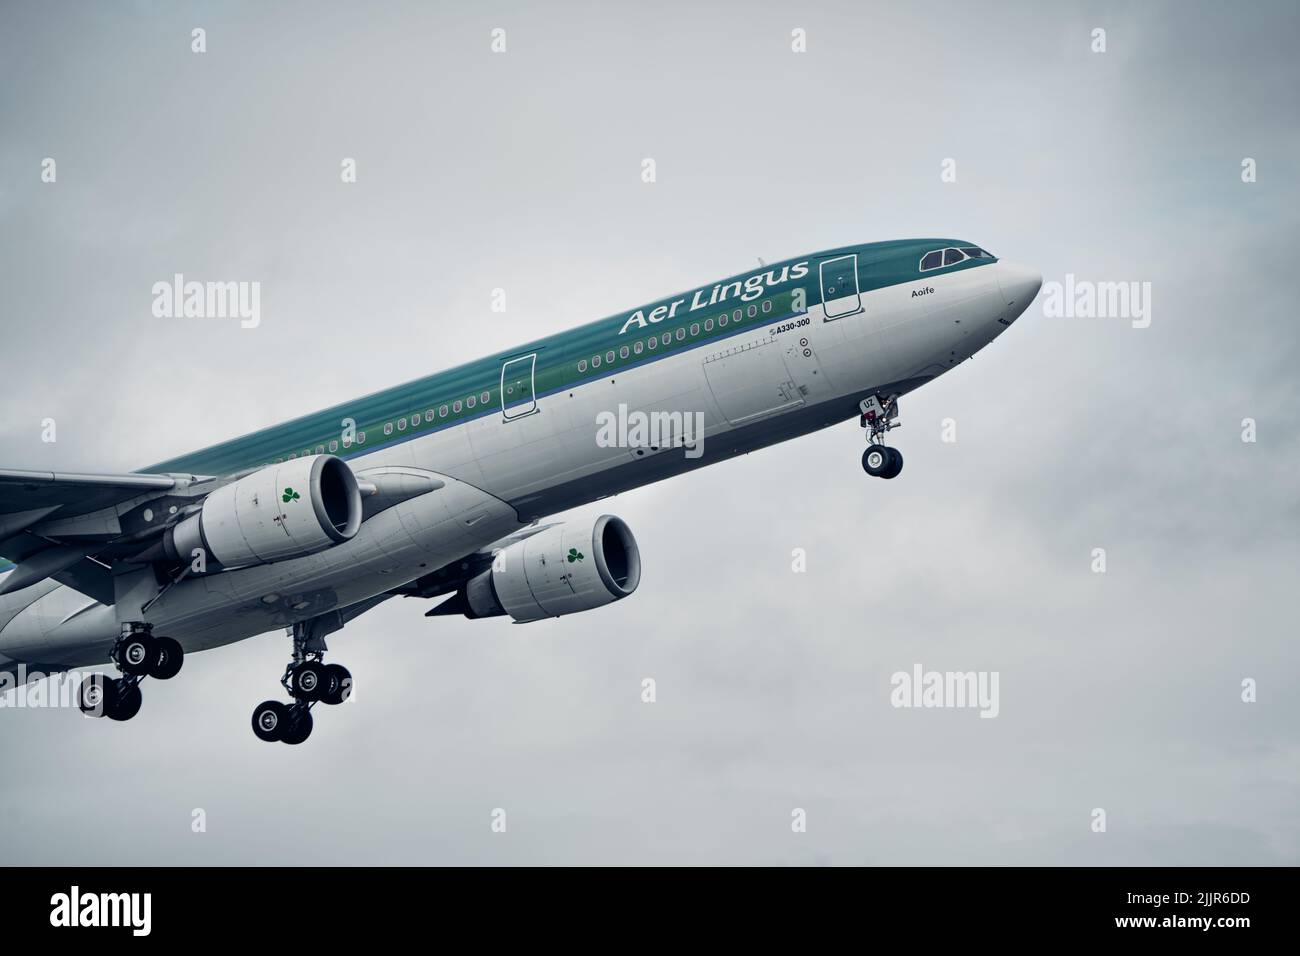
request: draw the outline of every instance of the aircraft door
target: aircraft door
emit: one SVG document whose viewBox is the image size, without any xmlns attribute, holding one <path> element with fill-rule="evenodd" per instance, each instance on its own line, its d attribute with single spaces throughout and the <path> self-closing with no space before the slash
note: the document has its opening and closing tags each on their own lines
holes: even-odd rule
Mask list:
<svg viewBox="0 0 1300 956">
<path fill-rule="evenodd" d="M 862 310 L 858 277 L 858 258 L 855 253 L 822 260 L 819 264 L 819 273 L 821 285 L 823 307 L 826 320 L 836 319 L 856 313 Z"/>
<path fill-rule="evenodd" d="M 537 405 L 535 391 L 535 380 L 536 352 L 525 356 L 508 360 L 502 364 L 500 389 L 503 419 L 510 420 L 527 416 L 537 411 Z"/>
</svg>

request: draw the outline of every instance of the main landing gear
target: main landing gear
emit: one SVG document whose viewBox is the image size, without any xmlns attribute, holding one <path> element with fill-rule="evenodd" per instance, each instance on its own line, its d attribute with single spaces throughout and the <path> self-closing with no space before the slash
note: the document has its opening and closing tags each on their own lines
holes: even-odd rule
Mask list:
<svg viewBox="0 0 1300 956">
<path fill-rule="evenodd" d="M 115 678 L 103 673 L 92 674 L 83 681 L 78 691 L 78 706 L 85 715 L 120 721 L 129 720 L 137 714 L 143 704 L 139 685 L 145 676 L 166 680 L 176 676 L 182 668 L 184 655 L 181 645 L 171 637 L 153 636 L 150 624 L 131 623 L 123 626 L 123 631 L 110 654 L 110 658 L 124 676 Z"/>
<path fill-rule="evenodd" d="M 349 698 L 352 688 L 351 672 L 339 664 L 324 664 L 323 657 L 327 650 L 323 634 L 313 627 L 313 620 L 294 624 L 290 631 L 293 643 L 293 656 L 280 682 L 294 699 L 292 703 L 271 700 L 265 701 L 253 711 L 252 730 L 259 739 L 270 742 L 278 741 L 293 745 L 303 743 L 310 735 L 313 728 L 311 709 L 317 702 L 332 705 L 341 704 Z"/>
<path fill-rule="evenodd" d="M 862 427 L 868 429 L 867 440 L 871 443 L 862 456 L 862 467 L 868 475 L 891 480 L 901 472 L 903 465 L 903 457 L 899 451 L 882 443 L 884 437 L 891 429 L 902 426 L 897 420 L 898 413 L 897 395 L 888 396 L 882 401 L 879 395 L 873 395 L 860 403 L 861 416 L 860 423 Z"/>
</svg>

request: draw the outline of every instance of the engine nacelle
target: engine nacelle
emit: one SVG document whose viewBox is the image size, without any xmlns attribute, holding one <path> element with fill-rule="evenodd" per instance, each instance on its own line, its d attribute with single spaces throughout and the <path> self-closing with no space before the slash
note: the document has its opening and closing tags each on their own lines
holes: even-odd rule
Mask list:
<svg viewBox="0 0 1300 956">
<path fill-rule="evenodd" d="M 493 566 L 468 582 L 463 590 L 466 615 L 473 618 L 508 614 L 518 623 L 528 622 L 601 607 L 632 594 L 640 583 L 640 553 L 630 529 L 620 518 L 604 515 L 590 524 L 561 523 L 513 544 L 497 554 Z"/>
<path fill-rule="evenodd" d="M 204 501 L 200 511 L 188 517 L 166 532 L 164 550 L 174 560 L 189 561 L 195 549 L 203 548 L 209 559 L 226 568 L 273 562 L 312 554 L 353 538 L 362 523 L 361 497 L 357 480 L 345 461 L 330 455 L 314 455 L 269 466 L 213 491 Z"/>
</svg>

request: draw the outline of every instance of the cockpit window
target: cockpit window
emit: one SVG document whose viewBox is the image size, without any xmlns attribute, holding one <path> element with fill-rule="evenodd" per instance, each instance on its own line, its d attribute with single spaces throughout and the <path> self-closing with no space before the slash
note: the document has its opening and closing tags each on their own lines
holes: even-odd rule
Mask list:
<svg viewBox="0 0 1300 956">
<path fill-rule="evenodd" d="M 966 258 L 965 254 L 960 250 L 956 248 L 949 248 L 944 250 L 943 263 L 944 266 L 952 265 L 962 261 Z"/>
<path fill-rule="evenodd" d="M 942 263 L 942 251 L 936 250 L 926 254 L 921 261 L 920 270 L 925 271 L 941 267 Z"/>
<path fill-rule="evenodd" d="M 961 251 L 971 258 L 994 258 L 990 253 L 977 247 L 961 247 Z"/>
</svg>

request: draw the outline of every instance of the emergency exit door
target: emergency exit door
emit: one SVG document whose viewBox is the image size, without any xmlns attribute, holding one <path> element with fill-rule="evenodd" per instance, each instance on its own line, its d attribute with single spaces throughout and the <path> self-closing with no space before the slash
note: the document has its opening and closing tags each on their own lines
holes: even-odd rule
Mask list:
<svg viewBox="0 0 1300 956">
<path fill-rule="evenodd" d="M 534 413 L 537 409 L 535 390 L 535 376 L 536 352 L 525 356 L 509 360 L 503 363 L 501 373 L 501 386 L 500 390 L 503 416 L 505 420 L 520 418 Z"/>
</svg>

